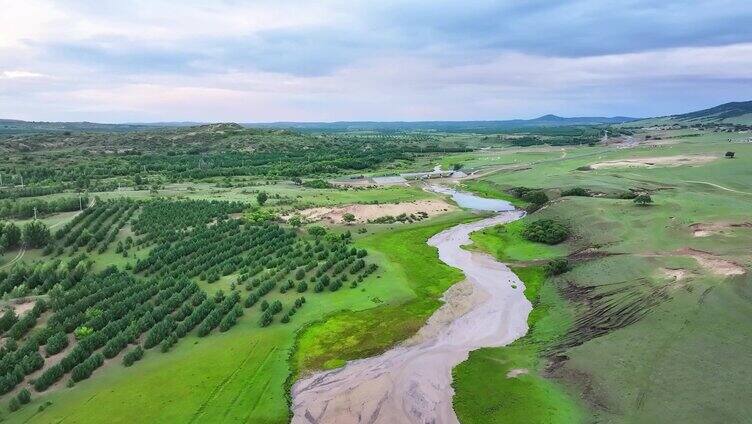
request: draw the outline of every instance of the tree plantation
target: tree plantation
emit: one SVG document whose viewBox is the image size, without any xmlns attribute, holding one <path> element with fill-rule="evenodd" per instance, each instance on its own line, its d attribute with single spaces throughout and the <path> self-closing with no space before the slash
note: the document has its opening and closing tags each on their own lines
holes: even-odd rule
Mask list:
<svg viewBox="0 0 752 424">
<path fill-rule="evenodd" d="M 11 409 L 19 409 L 31 392 L 42 392 L 64 385 L 70 387 L 95 375 L 98 369 L 112 360 L 129 368 L 148 355 L 167 353 L 189 334 L 201 338 L 231 330 L 241 319 L 252 319 L 259 328 L 275 323 L 288 324 L 307 299 L 326 302 L 324 295 L 345 287 L 356 288 L 377 266 L 366 262 L 367 252 L 351 246 L 351 233 L 332 234 L 320 226 L 307 231 L 267 221 L 250 221 L 231 217 L 249 206 L 237 202 L 157 199 L 144 201 L 122 200 L 98 200 L 51 234 L 49 228 L 37 220 L 20 227 L 3 223 L 1 236 L 10 247 L 22 244 L 29 248 L 44 248 L 50 259 L 30 265 L 19 264 L 0 272 L 0 294 L 8 298 L 23 298 L 34 306 L 19 313 L 8 306 L 0 317 L 0 332 L 6 341 L 0 348 L 0 394 L 13 394 Z M 124 269 L 113 266 L 94 272 L 97 255 L 113 251 L 127 258 Z M 210 296 L 199 285 L 215 283 L 229 278 L 229 289 L 219 289 Z"/>
</svg>

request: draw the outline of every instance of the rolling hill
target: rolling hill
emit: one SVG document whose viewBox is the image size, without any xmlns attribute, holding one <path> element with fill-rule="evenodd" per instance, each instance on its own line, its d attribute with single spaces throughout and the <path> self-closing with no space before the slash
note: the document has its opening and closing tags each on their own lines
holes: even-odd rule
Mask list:
<svg viewBox="0 0 752 424">
<path fill-rule="evenodd" d="M 659 117 L 629 122 L 628 126 L 669 125 L 674 124 L 684 125 L 705 124 L 752 125 L 752 101 L 744 101 L 742 102 L 730 102 L 709 108 L 682 114 Z"/>
<path fill-rule="evenodd" d="M 639 118 L 623 117 L 562 117 L 551 114 L 532 119 L 523 119 L 484 121 L 394 121 L 390 122 L 368 121 L 311 122 L 282 122 L 260 123 L 244 123 L 245 127 L 294 129 L 300 131 L 329 132 L 362 131 L 428 131 L 451 132 L 468 132 L 485 133 L 539 127 L 581 126 L 624 123 L 634 121 Z"/>
</svg>

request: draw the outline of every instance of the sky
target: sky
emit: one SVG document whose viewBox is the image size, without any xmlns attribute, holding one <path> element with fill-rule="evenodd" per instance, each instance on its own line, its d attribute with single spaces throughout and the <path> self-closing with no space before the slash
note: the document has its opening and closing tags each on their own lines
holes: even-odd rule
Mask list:
<svg viewBox="0 0 752 424">
<path fill-rule="evenodd" d="M 752 100 L 752 8 L 747 0 L 604 0 L 428 1 L 291 0 L 219 1 L 0 0 L 0 118 L 55 121 L 135 122 L 179 121 L 226 122 L 384 120 L 489 120 L 534 117 L 550 113 L 566 116 L 658 116 L 687 112 L 726 102 Z"/>
</svg>

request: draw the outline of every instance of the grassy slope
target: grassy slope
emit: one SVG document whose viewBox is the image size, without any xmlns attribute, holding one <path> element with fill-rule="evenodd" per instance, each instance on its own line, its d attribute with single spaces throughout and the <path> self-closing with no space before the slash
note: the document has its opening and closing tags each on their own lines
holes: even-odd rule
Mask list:
<svg viewBox="0 0 752 424">
<path fill-rule="evenodd" d="M 204 338 L 190 336 L 180 342 L 173 351 L 163 354 L 153 349 L 147 352 L 145 360 L 127 369 L 116 363 L 96 372 L 93 378 L 81 382 L 73 389 L 63 389 L 35 400 L 18 412 L 3 418 L 16 422 L 46 423 L 51 422 L 165 422 L 228 422 L 278 423 L 286 421 L 288 413 L 284 384 L 290 372 L 289 354 L 295 343 L 296 332 L 306 324 L 330 317 L 335 321 L 341 316 L 361 316 L 353 312 L 333 313 L 344 310 L 363 311 L 378 307 L 380 313 L 366 312 L 363 317 L 384 316 L 384 309 L 407 303 L 416 307 L 400 312 L 406 321 L 398 330 L 386 327 L 372 348 L 381 349 L 411 334 L 435 301 L 415 302 L 416 296 L 431 295 L 459 279 L 459 272 L 439 264 L 434 249 L 425 244 L 425 238 L 444 228 L 472 218 L 468 213 L 460 212 L 408 226 L 395 225 L 396 232 L 387 232 L 385 227 L 356 241 L 371 250 L 371 259 L 380 264 L 380 270 L 355 289 L 344 288 L 334 293 L 305 293 L 308 301 L 289 325 L 275 324 L 265 330 L 258 327 L 259 310 L 252 307 L 231 331 Z M 348 321 L 348 336 L 368 340 L 365 332 L 372 329 L 372 320 L 366 319 L 355 325 Z M 356 344 L 337 351 L 338 358 L 350 358 L 371 352 Z M 228 290 L 229 278 L 204 287 L 210 294 L 221 288 Z M 423 270 L 432 270 L 428 277 L 420 279 L 414 272 L 417 257 Z M 299 295 L 291 292 L 285 295 L 275 294 L 286 305 Z M 395 241 L 401 236 L 403 241 L 410 240 L 410 255 L 403 255 L 404 245 Z M 37 411 L 38 406 L 48 401 L 53 404 L 41 412 Z M 314 346 L 303 343 L 301 347 L 304 351 Z M 303 357 L 316 358 L 315 351 Z M 321 363 L 315 360 L 309 365 Z"/>
<path fill-rule="evenodd" d="M 539 358 L 539 352 L 548 342 L 565 333 L 572 321 L 571 312 L 546 276 L 542 266 L 512 268 L 525 284 L 525 295 L 535 306 L 528 319 L 530 328 L 526 336 L 505 347 L 480 349 L 471 353 L 468 359 L 453 370 L 453 385 L 455 389 L 454 408 L 461 422 L 468 423 L 523 422 L 530 423 L 568 423 L 581 421 L 583 416 L 582 407 L 559 385 L 540 376 L 544 363 Z M 525 220 L 520 220 L 512 223 L 474 233 L 470 236 L 474 243 L 471 247 L 486 251 L 503 261 L 546 259 L 566 254 L 565 246 L 549 246 L 524 240 L 519 234 Z M 513 378 L 507 377 L 508 371 L 524 369 L 527 373 Z"/>
<path fill-rule="evenodd" d="M 752 409 L 739 388 L 752 386 L 752 361 L 746 353 L 752 349 L 752 326 L 747 318 L 752 311 L 752 281 L 749 276 L 725 278 L 712 274 L 688 257 L 666 256 L 683 247 L 702 249 L 749 267 L 752 229 L 732 228 L 706 238 L 693 238 L 689 224 L 700 222 L 748 222 L 752 188 L 747 177 L 752 166 L 752 145 L 726 142 L 726 134 L 707 134 L 662 147 L 615 150 L 584 148 L 571 152 L 565 159 L 534 164 L 531 170 L 489 175 L 488 180 L 501 187 L 524 186 L 551 188 L 580 186 L 603 191 L 617 191 L 632 188 L 653 190 L 654 207 L 637 208 L 628 201 L 598 198 L 569 198 L 558 201 L 535 215 L 563 218 L 576 230 L 572 248 L 592 246 L 622 255 L 592 260 L 578 265 L 561 279 L 581 287 L 590 287 L 594 295 L 607 293 L 612 287 L 624 287 L 631 296 L 647 296 L 658 291 L 666 296 L 638 322 L 595 339 L 582 339 L 583 344 L 566 350 L 564 354 L 569 358 L 552 376 L 572 390 L 580 392 L 591 408 L 590 413 L 596 420 L 612 422 L 744 422 Z M 695 154 L 723 155 L 726 150 L 736 151 L 737 160 L 720 159 L 700 166 L 613 169 L 583 172 L 575 169 L 597 161 L 622 158 Z M 686 283 L 676 284 L 662 273 L 661 268 L 684 268 L 693 274 Z M 614 296 L 607 298 L 617 305 L 624 305 L 628 296 Z M 745 193 L 734 192 L 690 181 L 705 181 Z M 587 309 L 585 304 L 575 303 L 580 315 Z"/>
<path fill-rule="evenodd" d="M 378 251 L 383 255 L 379 263 L 389 270 L 389 277 L 396 279 L 397 286 L 411 290 L 411 295 L 403 301 L 368 310 L 340 312 L 306 329 L 299 338 L 299 348 L 293 357 L 293 367 L 300 372 L 340 366 L 347 360 L 377 354 L 398 341 L 403 340 L 416 332 L 440 305 L 439 298 L 447 288 L 462 278 L 461 272 L 440 262 L 435 248 L 426 246 L 426 240 L 443 229 L 473 217 L 463 213 L 457 215 L 440 218 L 425 225 L 408 227 L 400 231 L 385 231 L 358 241 L 357 244 L 371 251 Z"/>
</svg>

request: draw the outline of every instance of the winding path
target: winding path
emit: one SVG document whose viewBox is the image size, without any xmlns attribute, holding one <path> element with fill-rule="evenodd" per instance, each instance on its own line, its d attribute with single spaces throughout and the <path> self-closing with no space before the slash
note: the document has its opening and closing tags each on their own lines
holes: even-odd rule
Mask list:
<svg viewBox="0 0 752 424">
<path fill-rule="evenodd" d="M 379 356 L 348 362 L 343 368 L 319 373 L 299 381 L 292 388 L 293 423 L 317 424 L 352 423 L 382 423 L 386 424 L 409 423 L 458 423 L 452 405 L 452 368 L 467 358 L 470 351 L 483 347 L 504 346 L 527 333 L 527 319 L 532 304 L 523 296 L 524 285 L 508 267 L 484 253 L 464 250 L 462 246 L 470 243 L 469 234 L 481 229 L 521 218 L 525 214 L 518 211 L 506 211 L 486 219 L 449 228 L 428 240 L 428 244 L 437 247 L 442 261 L 463 271 L 473 294 L 473 300 L 464 313 L 444 322 L 433 320 L 437 315 L 462 308 L 453 304 L 458 299 L 450 297 L 428 322 L 427 327 L 435 326 L 422 337 L 417 336 Z"/>
</svg>

